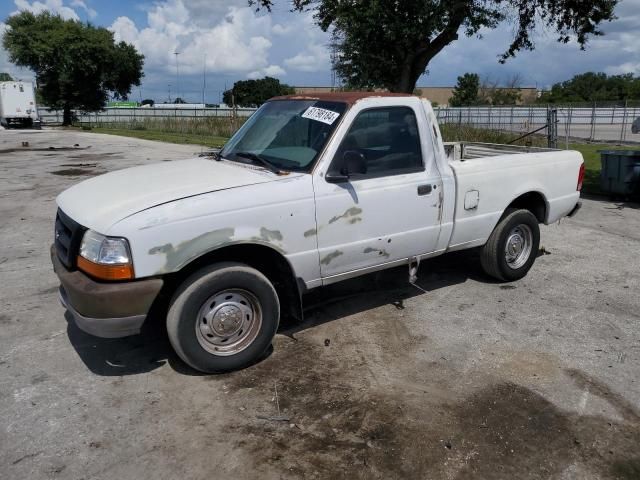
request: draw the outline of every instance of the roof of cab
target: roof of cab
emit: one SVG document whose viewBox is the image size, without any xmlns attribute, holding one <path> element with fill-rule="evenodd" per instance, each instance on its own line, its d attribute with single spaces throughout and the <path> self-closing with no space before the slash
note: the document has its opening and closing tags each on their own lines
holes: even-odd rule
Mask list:
<svg viewBox="0 0 640 480">
<path fill-rule="evenodd" d="M 342 102 L 351 105 L 364 98 L 389 97 L 412 97 L 412 94 L 383 92 L 327 92 L 329 93 L 298 94 L 274 97 L 269 100 L 315 100 L 333 102 Z"/>
</svg>

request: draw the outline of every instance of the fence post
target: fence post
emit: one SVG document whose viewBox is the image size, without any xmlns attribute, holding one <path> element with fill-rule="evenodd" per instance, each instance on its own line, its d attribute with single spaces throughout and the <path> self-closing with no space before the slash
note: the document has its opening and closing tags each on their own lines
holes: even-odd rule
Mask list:
<svg viewBox="0 0 640 480">
<path fill-rule="evenodd" d="M 620 142 L 623 143 L 626 139 L 626 133 L 627 113 L 627 108 L 628 104 L 626 99 L 625 101 L 623 118 L 622 125 L 620 138 Z"/>
<path fill-rule="evenodd" d="M 547 110 L 547 126 L 548 148 L 557 148 L 557 108 L 549 106 Z"/>
<path fill-rule="evenodd" d="M 594 100 L 592 108 L 591 123 L 591 128 L 589 141 L 594 141 L 595 134 L 595 130 L 596 110 L 596 103 Z"/>
</svg>

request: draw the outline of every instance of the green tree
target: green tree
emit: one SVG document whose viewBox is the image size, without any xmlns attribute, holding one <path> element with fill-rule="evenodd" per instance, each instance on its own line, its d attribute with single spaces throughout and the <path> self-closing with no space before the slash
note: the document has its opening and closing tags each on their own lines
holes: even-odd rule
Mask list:
<svg viewBox="0 0 640 480">
<path fill-rule="evenodd" d="M 400 1 L 382 0 L 292 0 L 294 10 L 302 11 L 314 10 L 316 23 L 325 31 L 332 30 L 337 53 L 334 68 L 346 84 L 361 87 L 382 87 L 391 91 L 412 93 L 418 79 L 426 70 L 431 60 L 460 35 L 475 36 L 484 28 L 494 29 L 502 22 L 511 22 L 514 33 L 510 43 L 499 59 L 502 63 L 521 50 L 534 50 L 533 34 L 537 26 L 556 33 L 558 42 L 568 43 L 573 37 L 583 49 L 590 36 L 602 34 L 598 25 L 614 18 L 614 9 L 620 0 L 404 0 Z M 278 0 L 248 0 L 251 5 L 270 9 Z"/>
<path fill-rule="evenodd" d="M 611 101 L 640 100 L 640 77 L 635 77 L 631 74 L 609 76 L 604 73 L 587 72 L 575 76 L 569 80 L 554 84 L 550 91 L 546 92 L 537 100 L 541 103 L 559 103 Z"/>
<path fill-rule="evenodd" d="M 287 95 L 295 93 L 293 87 L 285 84 L 281 84 L 279 80 L 271 77 L 264 77 L 266 78 L 254 80 L 246 80 L 235 82 L 233 88 L 224 92 L 223 97 L 223 101 L 228 105 L 236 105 L 242 107 L 256 107 L 261 105 L 266 101 L 274 96 Z"/>
<path fill-rule="evenodd" d="M 480 102 L 479 92 L 480 84 L 480 80 L 478 75 L 474 73 L 465 73 L 464 75 L 458 77 L 456 86 L 454 88 L 453 95 L 449 101 L 449 104 L 454 107 L 478 105 Z"/>
<path fill-rule="evenodd" d="M 62 108 L 64 112 L 63 125 L 70 125 L 72 121 L 72 108 L 84 111 L 96 111 L 104 108 L 109 97 L 126 99 L 133 85 L 140 85 L 144 57 L 131 45 L 124 42 L 115 43 L 112 32 L 104 28 L 82 23 L 45 12 L 35 15 L 29 12 L 22 12 L 5 20 L 8 27 L 3 38 L 3 46 L 9 53 L 9 60 L 17 65 L 27 67 L 35 72 L 40 93 L 44 103 L 54 108 Z"/>
<path fill-rule="evenodd" d="M 4 72 L 0 72 L 0 82 L 9 81 L 13 81 L 13 80 L 12 76 L 8 73 Z"/>
</svg>

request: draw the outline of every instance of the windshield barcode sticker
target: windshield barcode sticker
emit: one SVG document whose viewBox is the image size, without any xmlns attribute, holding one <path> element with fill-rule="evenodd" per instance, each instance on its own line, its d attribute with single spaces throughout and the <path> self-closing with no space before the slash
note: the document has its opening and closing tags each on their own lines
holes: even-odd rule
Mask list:
<svg viewBox="0 0 640 480">
<path fill-rule="evenodd" d="M 302 117 L 314 120 L 330 125 L 332 125 L 335 121 L 340 115 L 339 113 L 333 111 L 320 108 L 316 107 L 309 107 L 302 115 Z"/>
</svg>

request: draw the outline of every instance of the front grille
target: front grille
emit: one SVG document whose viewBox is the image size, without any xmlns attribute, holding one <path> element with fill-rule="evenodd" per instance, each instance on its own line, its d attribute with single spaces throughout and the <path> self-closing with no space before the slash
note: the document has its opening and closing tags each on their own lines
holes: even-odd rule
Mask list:
<svg viewBox="0 0 640 480">
<path fill-rule="evenodd" d="M 72 269 L 76 268 L 76 258 L 79 252 L 80 245 L 83 236 L 86 229 L 66 215 L 62 210 L 58 209 L 55 224 L 55 245 L 58 256 L 60 260 L 67 268 Z"/>
</svg>

